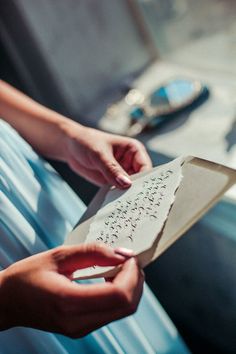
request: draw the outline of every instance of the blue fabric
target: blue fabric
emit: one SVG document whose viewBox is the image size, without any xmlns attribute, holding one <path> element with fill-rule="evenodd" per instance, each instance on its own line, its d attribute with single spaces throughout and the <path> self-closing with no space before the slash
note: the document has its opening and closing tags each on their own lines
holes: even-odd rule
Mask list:
<svg viewBox="0 0 236 354">
<path fill-rule="evenodd" d="M 31 255 L 62 244 L 65 237 L 71 230 L 85 210 L 85 206 L 49 164 L 39 157 L 25 141 L 5 122 L 0 121 L 0 270 L 14 262 Z M 145 284 L 144 293 L 139 308 L 136 314 L 127 318 L 112 323 L 100 329 L 81 339 L 73 340 L 64 336 L 27 328 L 14 328 L 0 333 L 0 353 L 25 353 L 54 354 L 71 353 L 110 353 L 173 353 L 184 354 L 188 352 L 177 331 L 147 286 Z"/>
</svg>

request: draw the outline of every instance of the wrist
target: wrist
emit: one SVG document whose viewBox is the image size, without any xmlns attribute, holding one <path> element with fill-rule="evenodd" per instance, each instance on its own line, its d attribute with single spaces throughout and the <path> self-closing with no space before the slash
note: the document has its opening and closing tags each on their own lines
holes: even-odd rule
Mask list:
<svg viewBox="0 0 236 354">
<path fill-rule="evenodd" d="M 49 158 L 65 162 L 67 161 L 68 149 L 68 142 L 73 135 L 75 130 L 78 131 L 78 126 L 81 127 L 80 124 L 76 123 L 70 119 L 55 112 L 50 111 L 49 114 L 43 116 L 44 126 L 41 132 L 37 132 L 37 137 L 41 137 L 38 139 L 33 139 L 34 141 L 30 144 L 41 154 Z M 36 145 L 35 142 L 36 140 L 40 142 L 40 144 Z"/>
<path fill-rule="evenodd" d="M 81 140 L 85 137 L 86 133 L 86 132 L 89 128 L 86 127 L 70 119 L 63 119 L 65 120 L 61 121 L 59 125 L 61 133 L 62 138 L 61 143 L 61 158 L 64 162 L 68 162 L 70 158 L 70 147 L 74 140 L 78 143 L 78 142 L 81 138 Z"/>
</svg>

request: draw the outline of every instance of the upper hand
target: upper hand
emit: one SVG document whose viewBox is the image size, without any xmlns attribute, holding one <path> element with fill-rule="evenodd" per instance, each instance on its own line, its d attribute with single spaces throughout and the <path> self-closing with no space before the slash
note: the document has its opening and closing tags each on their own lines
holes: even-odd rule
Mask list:
<svg viewBox="0 0 236 354">
<path fill-rule="evenodd" d="M 108 184 L 117 186 L 119 188 L 126 188 L 131 185 L 131 181 L 129 175 L 150 169 L 152 165 L 151 161 L 143 144 L 136 140 L 131 138 L 114 135 L 103 132 L 90 128 L 84 127 L 74 122 L 70 121 L 66 128 L 66 160 L 71 168 L 76 172 L 92 182 L 98 185 Z"/>
<path fill-rule="evenodd" d="M 136 259 L 122 256 L 114 250 L 106 246 L 91 244 L 75 246 L 63 246 L 30 257 L 15 263 L 6 269 L 0 272 L 0 331 L 16 326 L 30 327 L 63 334 L 75 338 L 81 337 L 110 322 L 133 313 L 137 308 L 142 292 L 143 280 L 143 272 L 139 269 Z M 107 266 L 119 264 L 123 263 L 121 270 L 111 281 L 94 284 L 79 284 L 71 281 L 72 273 L 77 269 L 95 265 Z"/>
</svg>

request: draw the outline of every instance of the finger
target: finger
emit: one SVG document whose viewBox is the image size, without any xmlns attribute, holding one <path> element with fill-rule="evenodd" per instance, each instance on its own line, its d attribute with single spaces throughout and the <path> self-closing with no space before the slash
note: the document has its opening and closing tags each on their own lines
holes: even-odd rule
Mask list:
<svg viewBox="0 0 236 354">
<path fill-rule="evenodd" d="M 144 273 L 139 267 L 136 260 L 133 256 L 123 264 L 121 269 L 119 273 L 115 276 L 111 282 L 107 282 L 102 284 L 95 284 L 84 286 L 81 289 L 84 294 L 86 304 L 90 309 L 98 310 L 98 305 L 101 310 L 112 309 L 116 307 L 124 308 L 131 307 L 136 307 L 140 300 L 142 294 L 144 278 Z M 95 297 L 97 300 L 94 301 Z"/>
<path fill-rule="evenodd" d="M 128 175 L 122 167 L 114 157 L 112 151 L 106 151 L 101 155 L 99 160 L 97 161 L 100 171 L 104 176 L 109 184 L 114 185 L 119 188 L 128 188 L 132 183 Z"/>
<path fill-rule="evenodd" d="M 70 316 L 78 316 L 82 313 L 88 313 L 88 309 L 92 312 L 99 312 L 110 311 L 116 308 L 126 310 L 130 310 L 137 307 L 142 294 L 142 290 L 144 278 L 143 272 L 139 268 L 136 261 L 133 258 L 124 264 L 119 274 L 109 283 L 85 284 L 81 284 L 66 281 L 58 273 L 58 278 L 53 287 L 60 296 L 63 301 L 60 303 L 62 307 L 62 311 L 66 310 L 66 313 Z"/>
<path fill-rule="evenodd" d="M 126 143 L 125 145 L 117 144 L 119 145 L 115 145 L 113 148 L 113 151 L 115 159 L 118 161 L 120 161 L 122 159 L 123 155 L 127 149 Z"/>
<path fill-rule="evenodd" d="M 119 149 L 123 150 L 125 146 L 125 151 L 118 161 L 120 161 L 124 158 L 125 152 L 131 151 L 133 152 L 134 150 L 133 159 L 132 165 L 135 173 L 142 171 L 148 170 L 152 167 L 152 163 L 150 158 L 144 145 L 139 141 L 135 139 L 126 138 L 122 137 L 117 137 L 115 141 L 117 151 Z"/>
<path fill-rule="evenodd" d="M 142 295 L 144 279 L 144 273 L 139 267 L 135 258 L 131 258 L 131 259 L 124 263 L 122 269 L 113 280 L 113 284 L 120 287 L 125 290 L 128 301 L 135 309 L 137 307 L 139 302 Z"/>
<path fill-rule="evenodd" d="M 127 294 L 129 295 L 131 299 L 138 301 L 139 301 L 140 297 L 141 297 L 143 284 L 144 280 L 144 274 L 143 272 L 138 265 L 137 260 L 136 258 L 132 257 L 124 263 L 122 268 L 120 272 L 116 275 L 113 281 L 113 284 L 122 288 L 122 289 L 126 289 Z"/>
<path fill-rule="evenodd" d="M 54 260 L 57 264 L 59 273 L 66 274 L 72 274 L 75 270 L 84 268 L 96 265 L 101 266 L 108 266 L 117 265 L 124 262 L 129 257 L 126 255 L 122 255 L 119 250 L 114 249 L 103 244 L 95 243 L 89 243 L 76 246 L 63 246 L 56 248 L 52 251 Z"/>
<path fill-rule="evenodd" d="M 136 153 L 136 148 L 132 147 L 128 149 L 127 149 L 120 160 L 118 161 L 128 174 L 131 167 L 133 170 L 133 160 L 134 156 Z"/>
<path fill-rule="evenodd" d="M 144 146 L 143 145 L 139 145 L 141 146 L 139 147 L 134 155 L 133 160 L 133 168 L 135 172 L 147 171 L 147 170 L 151 169 L 152 165 L 151 159 L 150 158 Z"/>
<path fill-rule="evenodd" d="M 95 184 L 96 185 L 101 186 L 107 184 L 107 180 L 106 179 L 101 172 L 98 171 L 90 168 L 91 167 L 87 168 L 78 162 L 76 159 L 72 158 L 70 160 L 70 166 L 72 170 L 80 175 L 89 181 Z"/>
<path fill-rule="evenodd" d="M 127 172 L 130 176 L 136 173 L 136 170 L 135 172 L 133 168 L 130 168 Z"/>
</svg>

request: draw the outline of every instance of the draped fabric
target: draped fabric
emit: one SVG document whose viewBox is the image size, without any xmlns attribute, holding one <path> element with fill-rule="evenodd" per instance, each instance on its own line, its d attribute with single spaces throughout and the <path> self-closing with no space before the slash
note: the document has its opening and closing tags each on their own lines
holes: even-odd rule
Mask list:
<svg viewBox="0 0 236 354">
<path fill-rule="evenodd" d="M 0 271 L 14 262 L 31 255 L 61 245 L 65 237 L 71 230 L 85 210 L 85 205 L 72 191 L 49 164 L 37 155 L 27 143 L 6 123 L 0 120 Z M 35 353 L 39 354 L 90 353 L 172 353 L 184 354 L 188 352 L 176 329 L 160 305 L 147 286 L 145 285 L 142 299 L 136 314 L 110 324 L 96 331 L 81 339 L 73 340 L 64 336 L 28 328 L 19 327 L 0 332 L 0 353 L 6 354 L 11 353 Z"/>
</svg>

